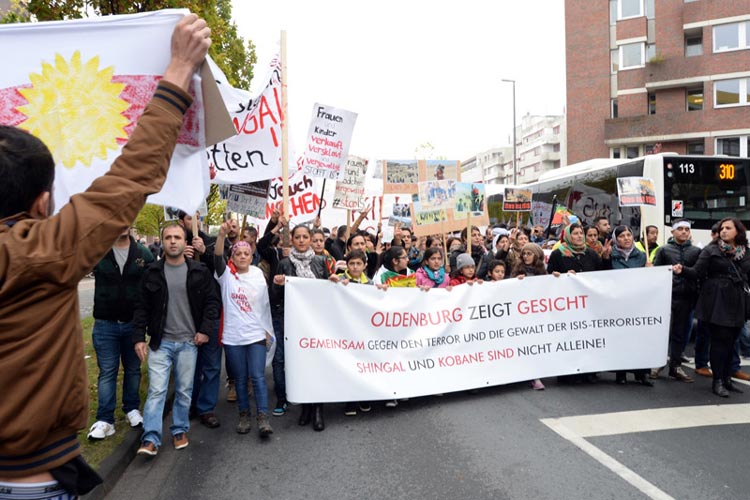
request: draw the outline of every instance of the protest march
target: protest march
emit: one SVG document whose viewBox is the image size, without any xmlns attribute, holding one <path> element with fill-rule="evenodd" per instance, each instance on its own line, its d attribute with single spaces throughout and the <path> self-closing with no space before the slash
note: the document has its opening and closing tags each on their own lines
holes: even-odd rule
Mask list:
<svg viewBox="0 0 750 500">
<path fill-rule="evenodd" d="M 3 402 L 0 412 L 0 481 L 15 498 L 32 498 L 22 483 L 42 484 L 60 498 L 78 498 L 102 481 L 82 458 L 76 435 L 82 429 L 88 441 L 103 441 L 114 436 L 118 385 L 128 426 L 142 428 L 137 455 L 150 460 L 167 444 L 180 451 L 188 447 L 193 423 L 213 429 L 225 424 L 242 436 L 255 430 L 262 441 L 279 432 L 284 417 L 319 432 L 326 429 L 326 416 L 336 412 L 353 417 L 451 393 L 475 394 L 492 387 L 517 383 L 531 391 L 553 391 L 561 385 L 610 384 L 613 395 L 623 384 L 649 387 L 667 382 L 694 383 L 695 375 L 711 378 L 710 395 L 720 401 L 742 391 L 735 380 L 750 380 L 740 367 L 740 336 L 750 310 L 750 259 L 745 224 L 733 216 L 716 219 L 709 242 L 694 241 L 691 219 L 676 216 L 658 227 L 639 217 L 623 217 L 623 206 L 640 214 L 662 202 L 651 177 L 619 177 L 616 183 L 618 206 L 606 214 L 577 212 L 572 202 L 553 199 L 551 205 L 523 186 L 503 186 L 502 217 L 497 217 L 487 183 L 465 179 L 459 160 L 372 158 L 350 149 L 359 113 L 316 101 L 298 151 L 290 147 L 284 35 L 257 95 L 237 87 L 208 54 L 210 31 L 204 20 L 181 9 L 100 18 L 1 25 L 0 36 L 6 50 L 0 84 L 0 174 L 6 180 L 0 199 L 0 317 Z M 93 342 L 100 373 L 90 402 L 76 287 L 91 272 L 95 280 Z M 146 202 L 168 208 L 171 217 L 152 233 L 136 235 L 132 225 Z M 199 210 L 214 186 L 223 220 L 213 224 Z M 237 407 L 233 422 L 219 422 L 218 405 Z M 684 364 L 685 349 L 695 342 L 694 375 Z M 163 416 L 170 386 L 174 394 L 168 431 Z M 142 364 L 149 389 L 145 401 L 139 393 Z M 96 406 L 96 421 L 88 426 L 89 405 Z"/>
</svg>

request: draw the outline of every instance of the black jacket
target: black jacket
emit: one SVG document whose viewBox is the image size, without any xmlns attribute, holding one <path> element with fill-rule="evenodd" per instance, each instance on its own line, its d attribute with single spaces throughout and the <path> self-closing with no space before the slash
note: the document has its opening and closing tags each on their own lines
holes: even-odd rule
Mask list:
<svg viewBox="0 0 750 500">
<path fill-rule="evenodd" d="M 723 254 L 716 243 L 711 243 L 702 250 L 694 267 L 685 267 L 683 271 L 688 279 L 701 280 L 701 288 L 695 311 L 695 317 L 700 320 L 722 326 L 731 327 L 740 327 L 744 324 L 746 317 L 746 302 L 748 298 L 743 289 L 743 284 L 748 281 L 750 274 L 750 252 L 746 252 L 743 258 L 739 261 L 732 261 Z"/>
<path fill-rule="evenodd" d="M 272 284 L 270 299 L 271 303 L 271 309 L 273 314 L 283 314 L 284 308 L 284 286 Z M 329 275 L 324 256 L 317 255 L 313 257 L 310 267 L 317 279 L 327 279 Z M 277 267 L 275 275 L 282 275 L 294 277 L 297 276 L 295 266 L 288 257 L 281 260 Z"/>
<path fill-rule="evenodd" d="M 602 260 L 596 252 L 587 247 L 584 253 L 580 254 L 575 254 L 569 257 L 563 256 L 561 249 L 555 249 L 550 255 L 547 268 L 547 273 L 551 274 L 554 272 L 565 273 L 573 269 L 576 273 L 602 270 Z"/>
<path fill-rule="evenodd" d="M 95 284 L 93 315 L 95 319 L 126 322 L 132 320 L 135 303 L 140 291 L 140 282 L 146 267 L 155 260 L 150 251 L 130 237 L 130 244 L 128 254 L 123 273 L 121 273 L 112 249 L 107 254 L 94 268 Z"/>
<path fill-rule="evenodd" d="M 689 241 L 682 245 L 678 245 L 671 237 L 667 244 L 658 248 L 653 261 L 655 266 L 682 264 L 685 267 L 693 267 L 696 263 L 701 252 L 700 248 L 692 245 Z M 698 283 L 694 276 L 688 273 L 676 274 L 673 273 L 672 288 L 672 301 L 694 301 L 697 296 Z"/>
<path fill-rule="evenodd" d="M 141 281 L 141 292 L 136 303 L 134 315 L 134 327 L 132 337 L 133 343 L 144 342 L 147 332 L 150 337 L 149 345 L 152 350 L 157 350 L 160 346 L 166 314 L 168 299 L 168 292 L 164 269 L 165 259 L 147 266 Z M 187 290 L 191 313 L 197 332 L 210 336 L 215 334 L 215 323 L 219 318 L 221 307 L 221 300 L 211 273 L 204 264 L 190 259 L 185 259 L 188 266 L 187 277 Z"/>
</svg>

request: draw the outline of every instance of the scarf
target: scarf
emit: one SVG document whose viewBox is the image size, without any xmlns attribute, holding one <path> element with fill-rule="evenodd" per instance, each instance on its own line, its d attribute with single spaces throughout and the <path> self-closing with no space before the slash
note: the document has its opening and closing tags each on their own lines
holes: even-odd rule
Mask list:
<svg viewBox="0 0 750 500">
<path fill-rule="evenodd" d="M 587 246 L 601 257 L 601 256 L 603 252 L 604 248 L 602 244 L 599 240 L 596 240 L 595 243 L 591 244 L 586 243 L 586 247 Z"/>
<path fill-rule="evenodd" d="M 618 246 L 617 248 L 620 255 L 627 261 L 635 248 L 636 247 L 633 245 L 626 249 Z"/>
<path fill-rule="evenodd" d="M 310 278 L 316 278 L 310 266 L 311 262 L 315 255 L 311 247 L 305 252 L 299 252 L 295 249 L 291 248 L 289 256 L 290 261 L 292 262 L 295 268 L 297 277 Z"/>
<path fill-rule="evenodd" d="M 718 244 L 719 248 L 724 255 L 735 261 L 739 261 L 743 259 L 745 255 L 746 251 L 746 246 L 740 245 L 733 247 L 722 240 L 718 239 Z"/>
<path fill-rule="evenodd" d="M 428 266 L 423 266 L 423 270 L 431 281 L 435 282 L 435 286 L 441 285 L 445 279 L 445 270 L 442 266 L 437 272 L 432 271 Z"/>
<path fill-rule="evenodd" d="M 563 238 L 560 244 L 559 249 L 564 257 L 572 257 L 576 255 L 584 254 L 586 247 L 585 243 L 577 247 L 572 241 L 571 236 L 571 225 L 564 227 L 563 234 Z"/>
</svg>

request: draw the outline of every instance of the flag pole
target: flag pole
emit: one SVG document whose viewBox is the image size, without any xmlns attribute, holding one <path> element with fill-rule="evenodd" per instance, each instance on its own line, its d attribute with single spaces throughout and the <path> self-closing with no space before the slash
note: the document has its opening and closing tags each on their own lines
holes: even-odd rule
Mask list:
<svg viewBox="0 0 750 500">
<path fill-rule="evenodd" d="M 545 239 L 549 239 L 550 235 L 551 227 L 555 212 L 556 208 L 557 200 L 557 195 L 554 195 L 553 198 L 552 203 L 552 207 L 547 227 L 544 232 L 545 236 Z"/>
<path fill-rule="evenodd" d="M 282 132 L 282 170 L 283 190 L 282 213 L 288 220 L 290 219 L 289 206 L 289 153 L 288 149 L 289 145 L 288 134 L 289 125 L 288 108 L 288 78 L 287 63 L 286 30 L 281 30 L 281 78 L 282 118 L 281 122 Z M 288 231 L 284 231 L 282 237 L 284 246 L 288 247 L 290 243 Z"/>
</svg>

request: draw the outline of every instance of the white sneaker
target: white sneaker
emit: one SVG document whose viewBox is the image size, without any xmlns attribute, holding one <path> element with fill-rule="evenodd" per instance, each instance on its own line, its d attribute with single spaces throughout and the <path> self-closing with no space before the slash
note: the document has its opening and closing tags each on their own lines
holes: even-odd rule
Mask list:
<svg viewBox="0 0 750 500">
<path fill-rule="evenodd" d="M 86 437 L 90 440 L 102 440 L 106 438 L 115 434 L 115 428 L 113 425 L 103 421 L 96 421 L 91 427 L 90 431 Z"/>
<path fill-rule="evenodd" d="M 143 423 L 143 417 L 138 409 L 134 409 L 127 413 L 126 417 L 131 427 L 140 427 Z"/>
</svg>

